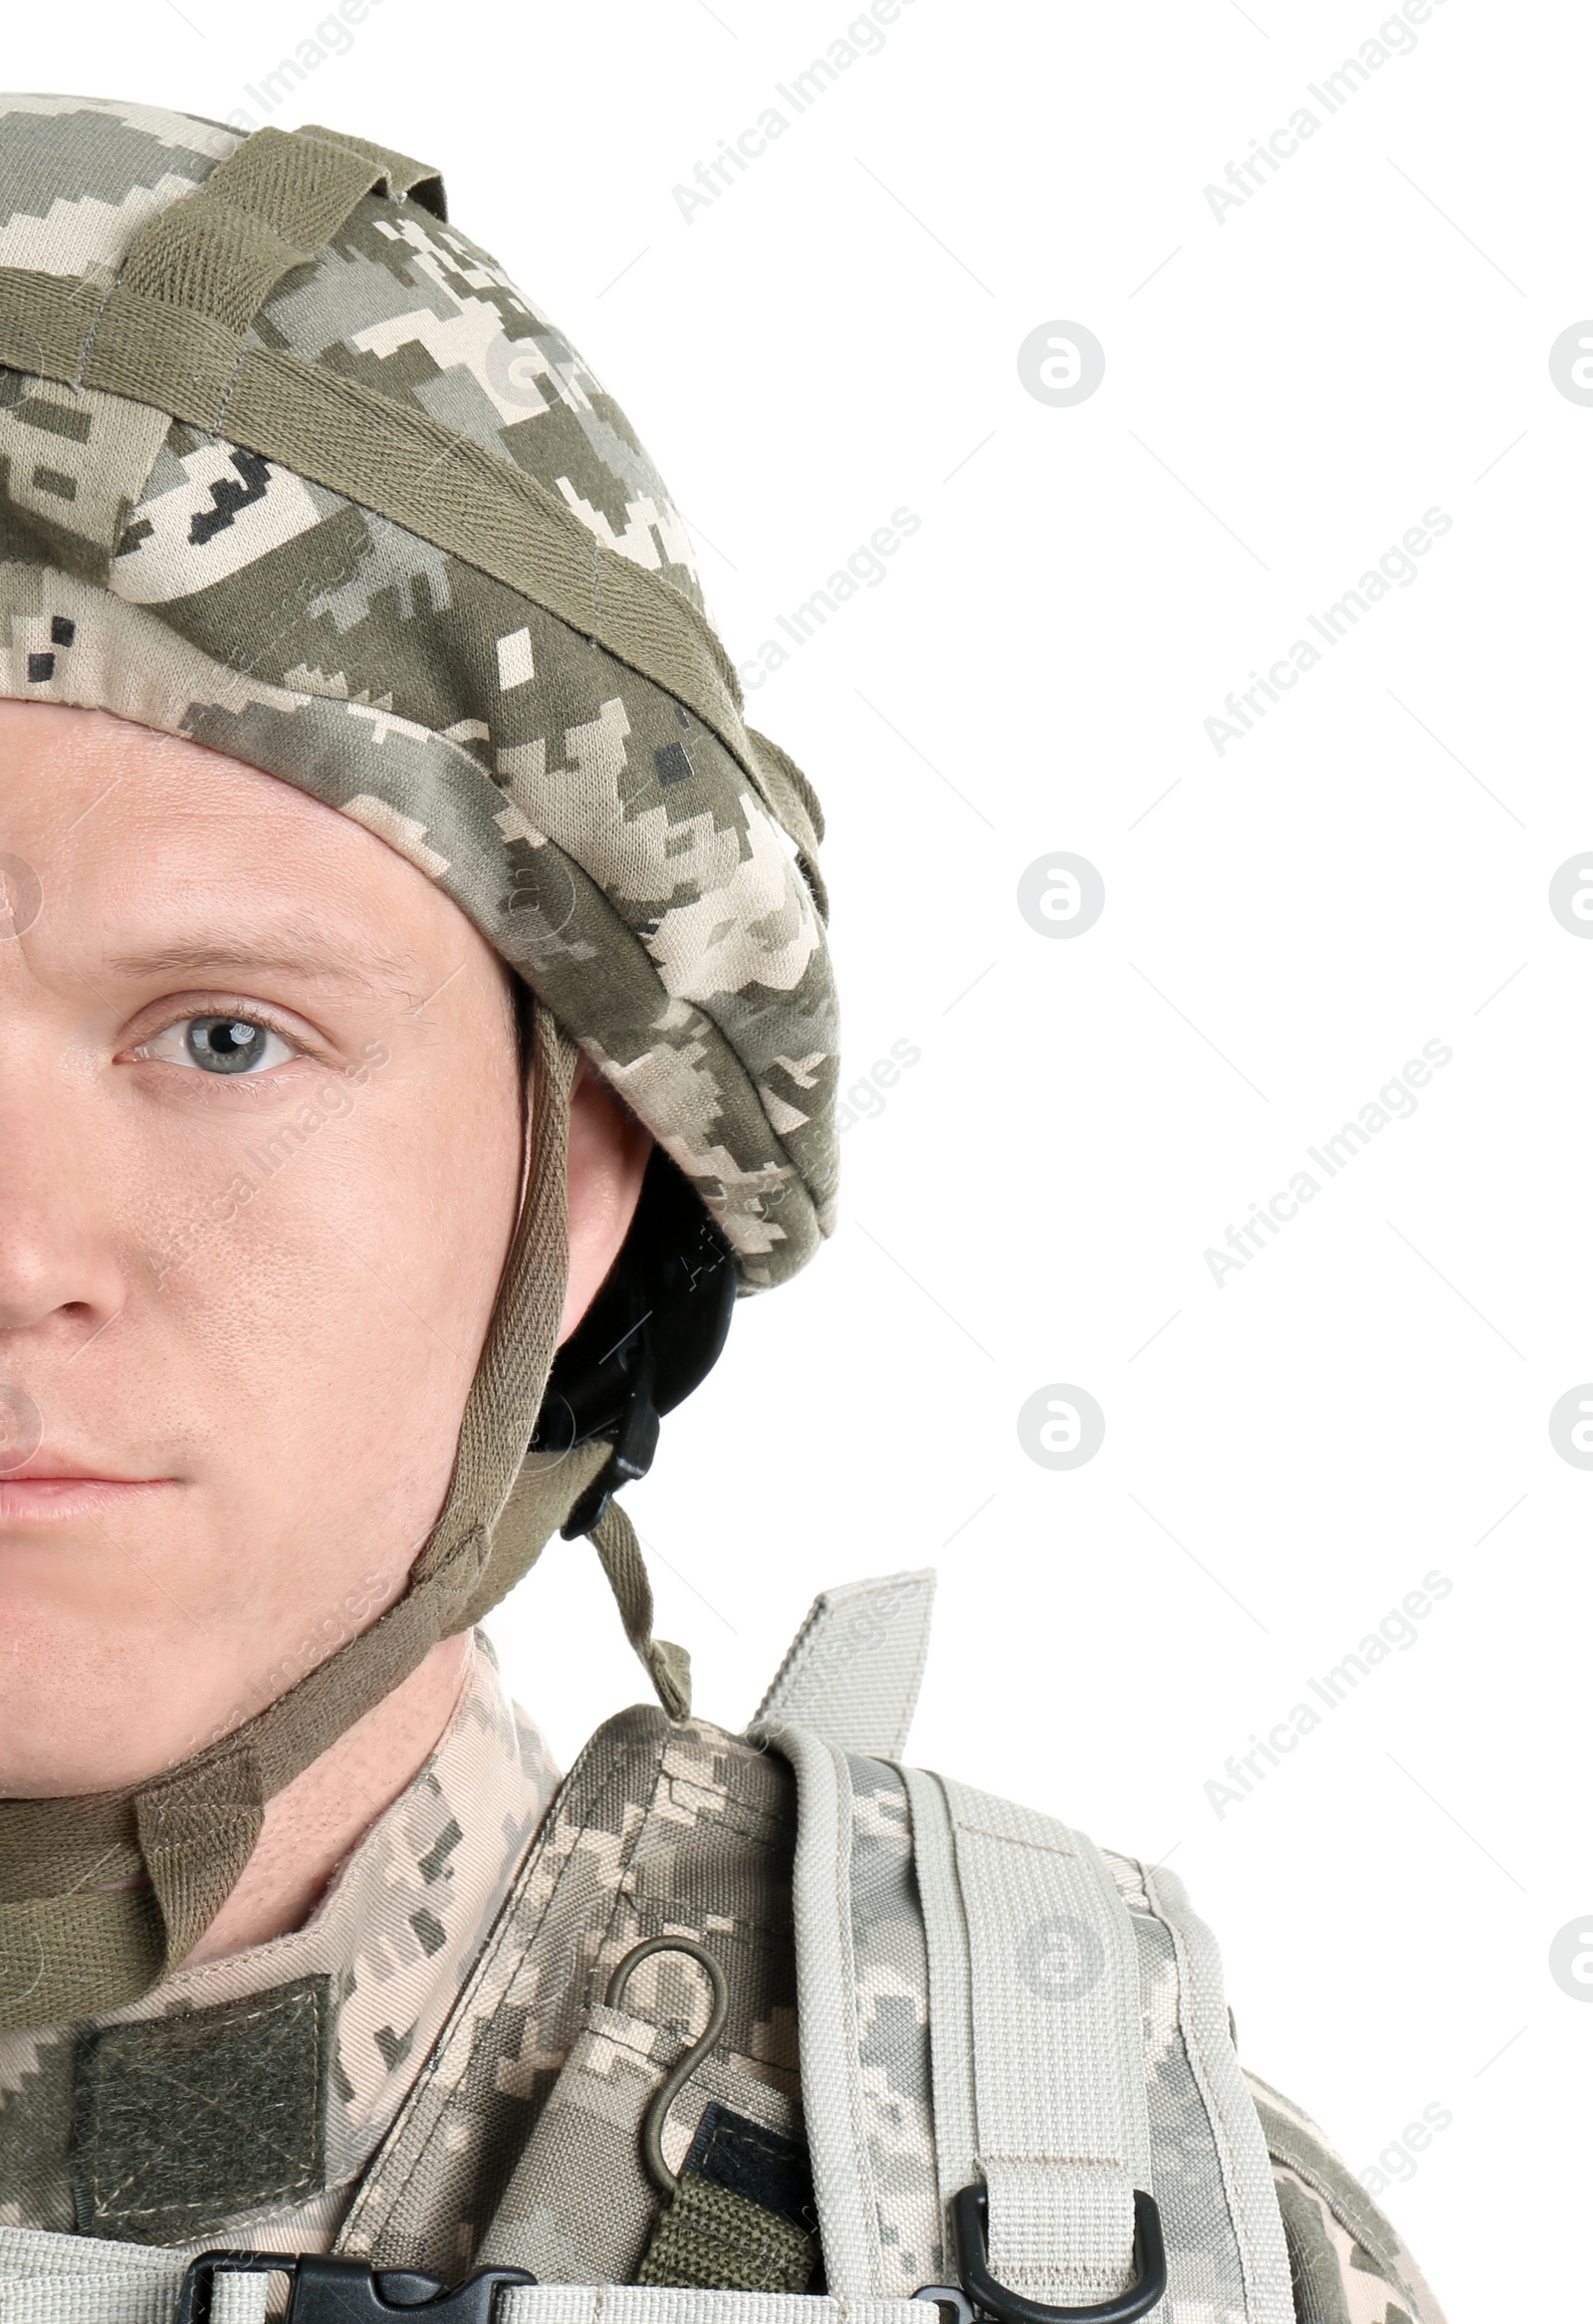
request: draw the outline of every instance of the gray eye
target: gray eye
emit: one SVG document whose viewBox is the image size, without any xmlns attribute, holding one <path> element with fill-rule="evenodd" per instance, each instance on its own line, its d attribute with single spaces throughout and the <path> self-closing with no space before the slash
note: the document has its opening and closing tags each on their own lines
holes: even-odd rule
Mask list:
<svg viewBox="0 0 1593 2324">
<path fill-rule="evenodd" d="M 194 1062 L 209 1070 L 227 1073 L 247 1072 L 265 1051 L 266 1029 L 246 1021 L 215 1017 L 199 1017 L 187 1021 L 186 1044 Z"/>
<path fill-rule="evenodd" d="M 228 1015 L 199 1015 L 179 1021 L 142 1046 L 145 1054 L 162 1060 L 197 1067 L 206 1073 L 232 1075 L 255 1072 L 290 1059 L 296 1052 L 283 1038 L 258 1022 Z"/>
</svg>

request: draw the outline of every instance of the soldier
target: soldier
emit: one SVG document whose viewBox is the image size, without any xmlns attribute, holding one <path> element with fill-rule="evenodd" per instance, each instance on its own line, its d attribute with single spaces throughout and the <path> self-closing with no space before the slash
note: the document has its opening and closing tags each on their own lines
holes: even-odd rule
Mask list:
<svg viewBox="0 0 1593 2324">
<path fill-rule="evenodd" d="M 644 1569 L 615 1495 L 703 1376 L 738 1296 L 780 1285 L 834 1223 L 834 1012 L 812 790 L 746 721 L 682 525 L 622 414 L 564 337 L 447 221 L 436 174 L 341 132 L 228 129 L 141 107 L 58 97 L 0 98 L 0 2269 L 27 2315 L 264 2314 L 266 2254 L 292 2276 L 295 2319 L 593 2315 L 905 2322 L 924 2289 L 964 2316 L 1440 2324 L 1390 2226 L 1304 2118 L 1233 2065 L 1213 1954 L 1176 1881 L 899 1763 L 923 1643 L 924 1577 L 821 1600 L 750 1739 L 691 1718 L 686 1656 L 654 1638 Z M 556 1531 L 590 1535 L 660 1702 L 610 1721 L 560 1785 L 477 1626 Z"/>
</svg>

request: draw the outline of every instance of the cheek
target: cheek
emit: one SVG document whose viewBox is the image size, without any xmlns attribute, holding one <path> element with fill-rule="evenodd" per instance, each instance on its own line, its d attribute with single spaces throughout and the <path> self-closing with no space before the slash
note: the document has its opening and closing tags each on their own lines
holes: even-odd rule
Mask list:
<svg viewBox="0 0 1593 2324">
<path fill-rule="evenodd" d="M 247 1201 L 222 1204 L 162 1288 L 145 1291 L 147 1322 L 171 1359 L 166 1383 L 180 1401 L 182 1430 L 219 1522 L 237 1538 L 293 1545 L 280 1574 L 283 1592 L 300 1597 L 307 1554 L 328 1580 L 345 1564 L 407 1563 L 440 1506 L 516 1211 L 520 1179 L 519 1080 L 513 1057 L 454 1037 L 452 1028 L 435 1038 L 397 1037 L 343 1111 L 265 1110 L 230 1139 L 225 1172 L 205 1158 L 218 1187 L 241 1171 L 254 1186 Z M 256 1582 L 271 1591 L 269 1555 Z M 193 1171 L 186 1198 L 205 1192 Z"/>
</svg>

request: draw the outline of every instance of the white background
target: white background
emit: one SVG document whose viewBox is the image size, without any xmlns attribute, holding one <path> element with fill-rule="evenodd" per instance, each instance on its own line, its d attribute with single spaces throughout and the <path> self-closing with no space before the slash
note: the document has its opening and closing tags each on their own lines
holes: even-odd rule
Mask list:
<svg viewBox="0 0 1593 2324">
<path fill-rule="evenodd" d="M 1520 2309 L 1586 2316 L 1587 2063 L 1593 2016 L 1550 1979 L 1550 1939 L 1593 1901 L 1586 1817 L 1589 1474 L 1556 1457 L 1548 1410 L 1589 1376 L 1588 996 L 1593 954 L 1548 913 L 1550 873 L 1592 843 L 1586 549 L 1593 414 L 1554 389 L 1548 348 L 1593 309 L 1588 18 L 1572 6 L 1450 0 L 1332 116 L 1306 91 L 1377 34 L 1379 6 L 1193 0 L 1088 9 L 909 0 L 884 40 L 799 116 L 775 93 L 851 22 L 844 1 L 625 0 L 599 8 L 386 0 L 268 116 L 351 127 L 442 164 L 455 215 L 564 326 L 630 413 L 694 528 L 713 610 L 743 659 L 901 506 L 919 531 L 749 702 L 822 794 L 850 1087 L 899 1042 L 922 1054 L 844 1139 L 844 1224 L 802 1279 L 741 1308 L 721 1371 L 666 1428 L 657 1476 L 630 1499 L 656 1566 L 662 1630 L 692 1645 L 703 1712 L 739 1724 L 822 1583 L 927 1561 L 941 1570 L 940 1625 L 913 1753 L 1177 1867 L 1221 1935 L 1245 2059 L 1316 2112 L 1359 2171 L 1432 2106 L 1452 2116 L 1387 2200 L 1458 2324 Z M 314 7 L 102 0 L 7 20 L 6 82 L 268 118 L 246 92 L 317 31 Z M 515 1685 L 565 1756 L 638 1685 L 584 1546 L 557 1545 L 497 1628 Z M 1246 738 L 1217 754 L 1202 725 L 1435 506 L 1452 528 Z M 1260 1254 L 1218 1283 L 1203 1257 L 1432 1040 L 1454 1058 Z M 1317 1732 L 1220 1816 L 1205 1787 L 1435 1568 L 1452 1590 Z M 1020 343 L 1054 320 L 1084 323 L 1106 349 L 1104 384 L 1070 409 L 1036 401 L 1019 379 Z M 1087 1387 L 1107 1416 L 1102 1451 L 1065 1474 L 1024 1456 L 1018 1408 L 1051 1382 Z M 1106 911 L 1072 941 L 1035 934 L 1016 908 L 1024 867 L 1065 849 L 1099 867 Z M 672 190 L 775 103 L 790 128 L 689 223 Z M 1203 190 L 1305 104 L 1319 131 L 1220 221 Z"/>
</svg>

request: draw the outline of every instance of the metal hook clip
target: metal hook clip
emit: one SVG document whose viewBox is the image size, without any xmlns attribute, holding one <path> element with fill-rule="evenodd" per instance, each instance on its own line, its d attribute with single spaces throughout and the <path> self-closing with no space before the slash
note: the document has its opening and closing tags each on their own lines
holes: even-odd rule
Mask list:
<svg viewBox="0 0 1593 2324">
<path fill-rule="evenodd" d="M 662 1935 L 640 1942 L 615 1966 L 604 1995 L 605 2006 L 619 2009 L 632 1973 L 644 1960 L 663 1952 L 681 1953 L 691 1959 L 707 1974 L 712 1995 L 712 2007 L 705 2031 L 682 2055 L 655 2094 L 641 2125 L 640 2141 L 642 2157 L 650 2177 L 666 2198 L 675 2195 L 679 2175 L 670 2172 L 662 2152 L 662 2132 L 665 2119 L 676 2096 L 717 2042 L 728 2016 L 729 1994 L 723 1969 L 699 1943 L 683 1937 Z"/>
</svg>

